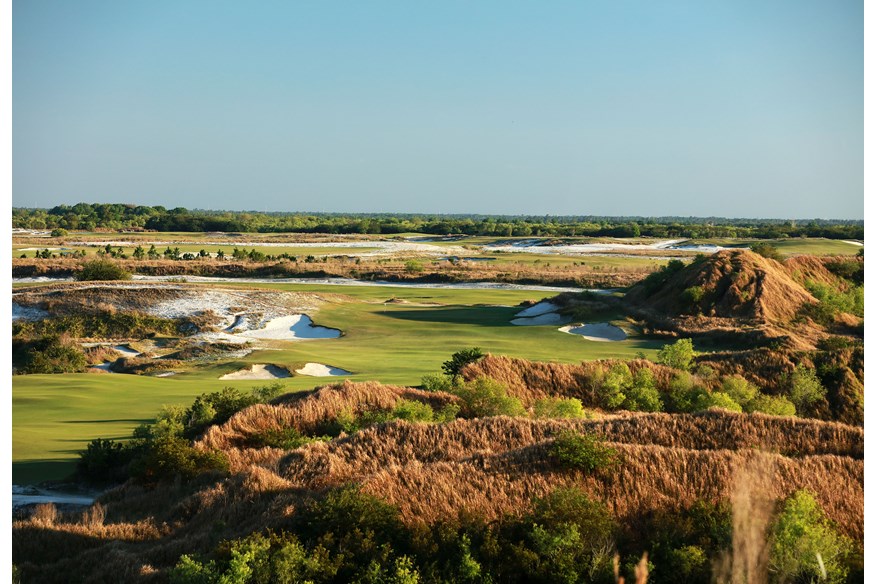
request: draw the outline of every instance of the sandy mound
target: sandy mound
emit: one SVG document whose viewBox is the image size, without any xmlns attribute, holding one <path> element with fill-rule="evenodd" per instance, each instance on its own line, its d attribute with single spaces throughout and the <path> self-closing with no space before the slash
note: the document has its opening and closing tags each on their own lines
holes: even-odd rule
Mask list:
<svg viewBox="0 0 876 584">
<path fill-rule="evenodd" d="M 252 366 L 221 376 L 220 379 L 225 380 L 266 380 L 291 377 L 291 375 L 287 369 L 270 364 L 253 364 Z"/>
<path fill-rule="evenodd" d="M 631 303 L 668 316 L 701 314 L 710 317 L 738 318 L 764 322 L 784 322 L 792 320 L 802 305 L 816 300 L 796 279 L 790 269 L 776 261 L 746 250 L 720 251 L 703 261 L 697 261 L 668 276 L 663 282 L 659 281 L 660 275 L 656 274 L 630 290 L 625 299 Z M 699 299 L 693 299 L 688 290 L 699 288 L 701 292 Z"/>
<path fill-rule="evenodd" d="M 239 336 L 258 339 L 295 340 L 302 340 L 336 338 L 340 337 L 341 333 L 338 329 L 316 326 L 307 315 L 296 314 L 272 319 L 262 328 L 238 333 Z"/>
<path fill-rule="evenodd" d="M 607 323 L 592 323 L 582 325 L 561 327 L 559 330 L 566 333 L 579 335 L 588 340 L 604 342 L 624 341 L 627 337 L 626 333 L 620 328 L 614 325 Z"/>
<path fill-rule="evenodd" d="M 303 375 L 319 377 L 352 375 L 352 373 L 346 370 L 318 363 L 308 362 L 301 368 L 295 370 L 295 373 Z"/>
</svg>

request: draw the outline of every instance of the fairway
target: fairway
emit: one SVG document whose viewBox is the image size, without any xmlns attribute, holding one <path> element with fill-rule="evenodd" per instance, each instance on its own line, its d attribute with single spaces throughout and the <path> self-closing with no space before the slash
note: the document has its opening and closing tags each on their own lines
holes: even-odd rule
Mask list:
<svg viewBox="0 0 876 584">
<path fill-rule="evenodd" d="M 311 361 L 349 370 L 354 375 L 341 378 L 296 376 L 281 381 L 288 390 L 305 390 L 339 380 L 376 380 L 393 384 L 418 385 L 423 374 L 440 372 L 440 364 L 461 348 L 477 346 L 485 352 L 541 360 L 573 363 L 591 359 L 634 356 L 639 350 L 653 359 L 662 342 L 634 336 L 622 342 L 595 342 L 557 331 L 557 326 L 514 326 L 509 323 L 523 300 L 539 300 L 551 293 L 514 290 L 466 289 L 416 289 L 392 287 L 347 287 L 311 285 L 269 284 L 254 287 L 318 293 L 328 301 L 312 315 L 316 324 L 343 330 L 342 338 L 298 342 L 276 341 L 266 343 L 266 348 L 237 361 L 210 364 L 166 378 L 118 374 L 19 375 L 13 377 L 13 482 L 21 484 L 64 478 L 72 471 L 78 452 L 96 437 L 125 438 L 139 424 L 152 420 L 163 404 L 190 404 L 196 395 L 230 386 L 245 389 L 269 383 L 264 381 L 222 381 L 218 377 L 256 363 L 271 363 L 294 370 Z"/>
</svg>

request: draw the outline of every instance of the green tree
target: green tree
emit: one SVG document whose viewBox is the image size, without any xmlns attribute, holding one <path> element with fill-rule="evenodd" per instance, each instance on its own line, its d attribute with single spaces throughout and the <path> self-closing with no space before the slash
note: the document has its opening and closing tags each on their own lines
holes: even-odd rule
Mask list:
<svg viewBox="0 0 876 584">
<path fill-rule="evenodd" d="M 804 414 L 811 412 L 812 406 L 825 398 L 826 391 L 816 374 L 815 370 L 804 366 L 798 366 L 792 374 L 790 378 L 790 386 L 789 399 L 794 405 L 797 411 Z"/>
<path fill-rule="evenodd" d="M 442 369 L 447 376 L 455 377 L 461 374 L 461 370 L 468 364 L 481 359 L 484 355 L 480 348 L 474 347 L 475 348 L 464 349 L 456 352 L 452 355 L 450 360 L 446 361 L 442 364 Z"/>
<path fill-rule="evenodd" d="M 830 523 L 813 495 L 806 491 L 799 491 L 787 499 L 771 530 L 772 546 L 769 567 L 771 572 L 784 581 L 844 583 L 849 570 L 847 563 L 851 550 L 851 541 L 837 532 Z"/>
<path fill-rule="evenodd" d="M 577 469 L 589 473 L 608 468 L 618 463 L 618 454 L 615 449 L 605 445 L 601 439 L 595 435 L 588 433 L 582 434 L 572 431 L 563 431 L 558 433 L 550 447 L 550 456 L 560 466 L 571 469 Z"/>
<path fill-rule="evenodd" d="M 686 371 L 690 369 L 693 360 L 696 354 L 693 347 L 693 343 L 691 339 L 680 339 L 674 343 L 666 345 L 658 351 L 658 362 L 667 366 Z"/>
</svg>

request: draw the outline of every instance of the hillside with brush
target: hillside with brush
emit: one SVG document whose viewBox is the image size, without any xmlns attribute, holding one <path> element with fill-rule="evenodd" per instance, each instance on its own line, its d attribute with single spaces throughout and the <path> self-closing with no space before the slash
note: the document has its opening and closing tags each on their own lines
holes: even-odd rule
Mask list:
<svg viewBox="0 0 876 584">
<path fill-rule="evenodd" d="M 555 581 L 560 568 L 572 582 L 611 582 L 643 574 L 651 582 L 730 580 L 741 569 L 754 575 L 749 581 L 766 582 L 770 536 L 798 505 L 809 505 L 803 516 L 828 534 L 839 555 L 829 565 L 832 574 L 851 574 L 863 536 L 863 429 L 834 422 L 714 409 L 684 413 L 544 409 L 543 405 L 588 400 L 586 390 L 556 390 L 576 379 L 600 377 L 595 369 L 524 372 L 524 364 L 489 356 L 463 369 L 469 380 L 449 378 L 446 392 L 350 381 L 299 394 L 276 395 L 276 388 L 255 389 L 252 396 L 230 389 L 201 396 L 189 409 L 166 409 L 155 424 L 139 429 L 129 444 L 96 443 L 80 465 L 84 473 L 114 465 L 128 480 L 83 513 L 65 513 L 45 505 L 13 524 L 13 558 L 22 582 L 67 582 L 69 573 L 91 582 L 349 582 Z M 658 388 L 671 381 L 671 369 L 642 361 L 623 364 L 637 380 L 647 370 Z M 606 368 L 595 390 L 597 404 L 606 390 Z M 738 550 L 746 545 L 761 546 L 753 557 Z M 506 373 L 502 382 L 473 372 Z"/>
</svg>

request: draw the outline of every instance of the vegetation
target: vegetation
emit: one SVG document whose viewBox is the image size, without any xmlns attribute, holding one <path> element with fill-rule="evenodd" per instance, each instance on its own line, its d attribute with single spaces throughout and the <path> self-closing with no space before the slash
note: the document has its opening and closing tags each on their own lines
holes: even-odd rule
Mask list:
<svg viewBox="0 0 876 584">
<path fill-rule="evenodd" d="M 96 259 L 84 263 L 81 270 L 76 273 L 76 279 L 82 281 L 107 280 L 126 280 L 131 279 L 131 274 L 112 261 L 103 259 Z"/>
<path fill-rule="evenodd" d="M 482 358 L 484 355 L 480 348 L 475 347 L 468 349 L 463 349 L 453 354 L 450 360 L 446 361 L 442 364 L 442 369 L 446 376 L 453 378 L 460 375 L 462 370 L 465 366 Z"/>
<path fill-rule="evenodd" d="M 609 468 L 618 463 L 618 454 L 616 450 L 603 444 L 599 438 L 592 434 L 580 434 L 573 432 L 562 432 L 556 436 L 551 448 L 550 453 L 552 457 L 560 466 L 571 469 L 581 470 L 588 473 L 604 470 Z"/>
<path fill-rule="evenodd" d="M 851 541 L 837 532 L 827 519 L 812 493 L 805 491 L 799 491 L 787 499 L 773 525 L 771 532 L 772 548 L 770 552 L 770 571 L 778 578 L 789 581 L 814 581 L 836 583 L 846 582 L 849 569 L 848 562 L 852 547 Z"/>
<path fill-rule="evenodd" d="M 691 339 L 681 339 L 672 344 L 664 346 L 658 353 L 657 358 L 658 362 L 669 367 L 686 371 L 690 369 L 691 365 L 696 354 L 693 347 L 693 343 Z"/>
<path fill-rule="evenodd" d="M 524 415 L 525 409 L 520 399 L 508 395 L 508 389 L 500 383 L 488 377 L 482 376 L 453 389 L 454 393 L 460 398 L 462 407 L 461 412 L 463 416 L 474 418 L 505 415 L 510 416 Z"/>
</svg>

